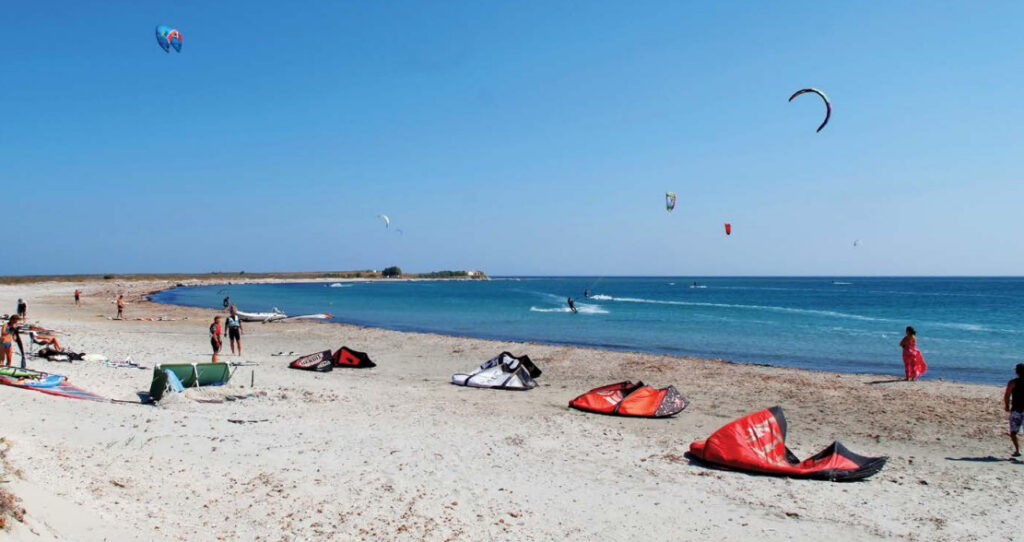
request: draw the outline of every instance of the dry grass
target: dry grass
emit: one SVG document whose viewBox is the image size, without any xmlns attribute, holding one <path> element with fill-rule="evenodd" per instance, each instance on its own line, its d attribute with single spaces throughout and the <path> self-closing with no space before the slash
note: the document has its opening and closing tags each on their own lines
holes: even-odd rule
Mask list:
<svg viewBox="0 0 1024 542">
<path fill-rule="evenodd" d="M 6 458 L 7 453 L 10 448 L 10 443 L 4 438 L 0 437 L 0 530 L 5 530 L 10 526 L 9 519 L 13 519 L 19 522 L 23 522 L 25 511 L 21 505 L 20 500 L 8 490 L 4 484 L 9 481 L 9 477 L 19 474 L 12 470 Z"/>
</svg>

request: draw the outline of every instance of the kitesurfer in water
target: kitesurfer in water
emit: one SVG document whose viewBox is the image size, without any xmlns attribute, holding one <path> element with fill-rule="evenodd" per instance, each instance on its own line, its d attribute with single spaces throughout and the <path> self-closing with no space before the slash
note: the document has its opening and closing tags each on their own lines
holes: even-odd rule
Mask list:
<svg viewBox="0 0 1024 542">
<path fill-rule="evenodd" d="M 13 355 L 13 343 L 17 342 L 21 355 L 21 367 L 25 369 L 25 357 L 23 344 L 18 330 L 20 317 L 16 315 L 10 318 L 9 321 L 0 328 L 0 362 L 9 367 L 11 366 Z"/>
<path fill-rule="evenodd" d="M 1024 363 L 1016 365 L 1015 370 L 1017 378 L 1009 381 L 1006 387 L 1004 395 L 1004 409 L 1009 415 L 1009 436 L 1014 447 L 1014 452 L 1011 457 L 1021 457 L 1018 434 L 1024 421 Z"/>
<path fill-rule="evenodd" d="M 900 345 L 903 350 L 902 355 L 905 367 L 905 380 L 909 381 L 913 381 L 925 373 L 927 369 L 923 356 L 916 346 L 916 330 L 911 326 L 907 326 L 905 337 L 901 340 Z"/>
<path fill-rule="evenodd" d="M 576 313 L 578 312 L 576 308 L 575 309 L 574 301 L 570 296 L 567 300 L 567 302 L 568 306 L 572 313 Z"/>
<path fill-rule="evenodd" d="M 589 289 L 585 289 L 584 293 L 584 297 L 588 299 L 590 298 L 590 294 Z"/>
</svg>

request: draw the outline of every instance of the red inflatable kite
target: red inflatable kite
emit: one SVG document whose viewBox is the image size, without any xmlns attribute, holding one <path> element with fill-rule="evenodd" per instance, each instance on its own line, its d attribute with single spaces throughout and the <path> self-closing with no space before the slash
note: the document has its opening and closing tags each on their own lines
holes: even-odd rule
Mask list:
<svg viewBox="0 0 1024 542">
<path fill-rule="evenodd" d="M 370 359 L 366 353 L 352 350 L 347 347 L 343 346 L 333 355 L 333 367 L 370 368 L 377 366 Z"/>
<path fill-rule="evenodd" d="M 785 445 L 787 424 L 781 407 L 776 406 L 738 419 L 719 429 L 705 441 L 692 442 L 689 453 L 708 464 L 729 470 L 738 470 L 771 475 L 837 481 L 853 481 L 868 478 L 881 470 L 886 463 L 887 457 L 866 457 L 852 453 L 836 441 L 815 455 L 801 462 Z"/>
<path fill-rule="evenodd" d="M 639 382 L 626 381 L 593 389 L 569 402 L 569 406 L 583 411 L 624 416 L 649 417 L 666 417 L 674 415 L 686 408 L 688 402 L 672 385 L 662 389 L 656 389 Z"/>
<path fill-rule="evenodd" d="M 731 223 L 728 223 L 728 222 L 724 224 L 725 230 L 726 235 L 731 235 Z"/>
</svg>

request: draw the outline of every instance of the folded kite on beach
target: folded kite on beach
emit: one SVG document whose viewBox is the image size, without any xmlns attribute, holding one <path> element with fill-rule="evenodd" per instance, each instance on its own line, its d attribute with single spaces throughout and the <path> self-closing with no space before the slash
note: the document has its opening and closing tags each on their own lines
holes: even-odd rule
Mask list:
<svg viewBox="0 0 1024 542">
<path fill-rule="evenodd" d="M 528 390 L 537 386 L 535 379 L 541 375 L 541 370 L 526 356 L 516 357 L 507 352 L 503 352 L 496 357 L 486 362 L 469 374 L 457 373 L 452 376 L 451 383 L 456 385 L 472 387 L 513 390 Z"/>
<path fill-rule="evenodd" d="M 672 386 L 660 389 L 645 385 L 641 382 L 625 381 L 592 389 L 570 401 L 568 406 L 584 411 L 613 415 L 643 417 L 668 417 L 677 414 L 688 406 L 688 401 Z"/>
<path fill-rule="evenodd" d="M 352 350 L 345 346 L 336 351 L 333 356 L 333 364 L 335 367 L 358 368 L 371 368 L 377 366 L 366 353 Z"/>
<path fill-rule="evenodd" d="M 865 479 L 881 471 L 887 461 L 887 457 L 865 457 L 851 452 L 838 442 L 834 442 L 819 453 L 801 462 L 785 445 L 787 424 L 781 407 L 777 406 L 751 414 L 725 425 L 710 436 L 707 440 L 694 442 L 690 446 L 690 453 L 697 459 L 710 465 L 728 470 L 737 470 L 770 475 L 833 481 L 853 481 Z"/>
<path fill-rule="evenodd" d="M 296 369 L 320 372 L 328 372 L 333 370 L 333 358 L 331 350 L 324 351 L 300 357 L 289 364 L 289 368 Z"/>
</svg>

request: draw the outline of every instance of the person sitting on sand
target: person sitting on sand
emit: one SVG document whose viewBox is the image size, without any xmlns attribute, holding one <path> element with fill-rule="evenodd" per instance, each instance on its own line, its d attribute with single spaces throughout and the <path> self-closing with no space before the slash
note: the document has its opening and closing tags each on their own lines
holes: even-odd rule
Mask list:
<svg viewBox="0 0 1024 542">
<path fill-rule="evenodd" d="M 214 320 L 209 329 L 211 344 L 213 351 L 212 359 L 211 363 L 217 363 L 217 357 L 222 345 L 221 336 L 221 316 L 215 316 Z"/>
<path fill-rule="evenodd" d="M 123 312 L 125 303 L 123 294 L 120 294 L 117 300 L 117 313 L 116 320 L 123 320 Z"/>
<path fill-rule="evenodd" d="M 237 343 L 237 355 L 241 356 L 242 350 L 240 337 L 242 333 L 242 324 L 233 304 L 232 307 L 231 313 L 227 319 L 225 333 L 229 338 L 229 342 L 232 354 L 235 354 L 235 347 Z"/>
<path fill-rule="evenodd" d="M 905 367 L 905 381 L 913 381 L 924 374 L 928 370 L 922 354 L 916 347 L 916 330 L 911 326 L 907 326 L 905 337 L 901 340 L 900 345 L 904 351 L 902 355 Z"/>
<path fill-rule="evenodd" d="M 567 302 L 568 306 L 572 313 L 576 313 L 578 312 L 574 305 L 574 301 L 570 296 L 567 300 Z"/>
<path fill-rule="evenodd" d="M 1015 371 L 1017 378 L 1010 380 L 1006 387 L 1004 395 L 1004 409 L 1009 415 L 1009 436 L 1015 450 L 1011 457 L 1021 457 L 1018 434 L 1024 421 L 1024 363 L 1016 364 Z"/>
<path fill-rule="evenodd" d="M 27 321 L 27 303 L 23 299 L 19 298 L 17 304 L 17 314 L 22 321 Z"/>
<path fill-rule="evenodd" d="M 74 302 L 76 306 L 80 305 L 80 301 L 81 291 L 80 289 L 75 289 L 74 294 Z"/>
<path fill-rule="evenodd" d="M 62 352 L 63 350 L 58 340 L 55 336 L 39 335 L 34 331 L 30 331 L 30 337 L 34 343 L 43 346 L 51 346 L 58 352 Z"/>
<path fill-rule="evenodd" d="M 25 357 L 23 344 L 18 330 L 20 317 L 16 315 L 10 318 L 0 329 L 0 362 L 9 367 L 11 366 L 13 354 L 13 343 L 17 341 L 21 355 L 21 367 L 25 369 Z"/>
</svg>

